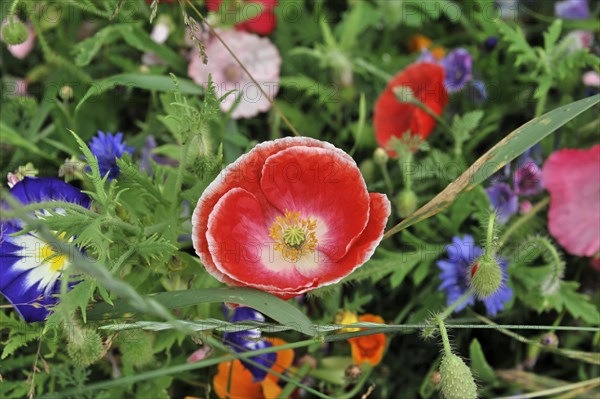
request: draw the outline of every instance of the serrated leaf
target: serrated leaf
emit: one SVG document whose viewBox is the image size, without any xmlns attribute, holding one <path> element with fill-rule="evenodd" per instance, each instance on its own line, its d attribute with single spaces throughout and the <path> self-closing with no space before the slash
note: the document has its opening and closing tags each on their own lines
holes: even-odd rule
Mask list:
<svg viewBox="0 0 600 399">
<path fill-rule="evenodd" d="M 548 29 L 543 35 L 544 39 L 544 48 L 547 53 L 551 53 L 560 36 L 562 29 L 562 19 L 556 19 L 551 25 Z"/>
<path fill-rule="evenodd" d="M 600 314 L 597 307 L 594 304 L 590 303 L 590 299 L 588 295 L 582 294 L 576 291 L 579 286 L 578 282 L 562 282 L 558 295 L 568 312 L 574 317 L 581 319 L 588 323 L 596 325 L 600 324 Z"/>
</svg>

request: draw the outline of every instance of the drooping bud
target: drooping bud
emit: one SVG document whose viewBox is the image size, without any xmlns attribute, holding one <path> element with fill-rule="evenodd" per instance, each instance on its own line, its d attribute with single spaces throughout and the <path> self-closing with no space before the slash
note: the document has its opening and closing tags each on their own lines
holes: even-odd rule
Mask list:
<svg viewBox="0 0 600 399">
<path fill-rule="evenodd" d="M 24 43 L 27 39 L 29 35 L 29 31 L 26 25 L 20 21 L 15 18 L 12 22 L 13 23 L 9 22 L 4 25 L 2 29 L 2 40 L 8 45 L 18 45 Z"/>
<path fill-rule="evenodd" d="M 417 203 L 418 199 L 416 195 L 411 189 L 405 189 L 399 193 L 396 199 L 397 212 L 400 218 L 404 218 L 411 214 L 415 211 L 417 207 Z"/>
<path fill-rule="evenodd" d="M 476 260 L 471 267 L 471 278 L 470 282 L 471 286 L 480 299 L 484 299 L 489 297 L 495 293 L 502 286 L 502 271 L 498 260 L 493 257 L 487 257 L 484 255 Z"/>
<path fill-rule="evenodd" d="M 460 357 L 452 353 L 445 353 L 440 363 L 441 387 L 441 392 L 446 399 L 477 399 L 477 387 L 470 369 Z"/>
<path fill-rule="evenodd" d="M 96 362 L 106 353 L 106 349 L 99 334 L 94 330 L 87 328 L 81 329 L 77 328 L 69 339 L 70 340 L 67 346 L 67 352 L 71 360 L 77 365 L 85 367 L 90 365 Z"/>
<path fill-rule="evenodd" d="M 389 156 L 385 150 L 383 148 L 379 147 L 374 152 L 373 159 L 376 164 L 380 165 L 384 165 L 388 162 L 389 158 Z"/>
</svg>

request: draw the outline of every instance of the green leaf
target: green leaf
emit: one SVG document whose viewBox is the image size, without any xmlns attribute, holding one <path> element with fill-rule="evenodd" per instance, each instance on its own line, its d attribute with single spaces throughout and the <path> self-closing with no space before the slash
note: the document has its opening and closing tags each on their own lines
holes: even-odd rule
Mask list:
<svg viewBox="0 0 600 399">
<path fill-rule="evenodd" d="M 490 383 L 496 380 L 496 376 L 492 368 L 488 363 L 486 359 L 479 341 L 475 337 L 472 341 L 470 345 L 470 352 L 471 368 L 476 379 L 488 383 Z"/>
<path fill-rule="evenodd" d="M 96 55 L 103 45 L 110 43 L 118 37 L 118 33 L 116 30 L 114 25 L 110 25 L 97 32 L 91 37 L 84 40 L 76 45 L 73 50 L 75 57 L 75 64 L 80 67 L 87 66 Z"/>
<path fill-rule="evenodd" d="M 32 153 L 39 156 L 49 160 L 55 160 L 50 155 L 40 150 L 30 141 L 26 139 L 20 134 L 12 128 L 7 125 L 3 122 L 0 122 L 0 143 L 4 144 L 8 144 L 14 146 L 19 147 Z"/>
<path fill-rule="evenodd" d="M 562 301 L 567 310 L 573 317 L 581 319 L 588 323 L 597 325 L 600 320 L 600 314 L 597 307 L 591 303 L 588 295 L 582 294 L 576 291 L 579 286 L 578 282 L 563 282 L 557 295 Z"/>
<path fill-rule="evenodd" d="M 159 303 L 167 309 L 173 309 L 205 303 L 212 303 L 229 302 L 249 306 L 284 325 L 307 335 L 314 335 L 312 323 L 303 313 L 291 304 L 265 292 L 247 288 L 214 288 L 212 289 L 195 289 L 158 293 L 146 297 Z M 108 319 L 121 317 L 126 313 L 134 313 L 136 308 L 122 301 L 116 300 L 114 307 L 104 303 L 94 305 L 88 312 L 88 319 L 93 320 Z"/>
<path fill-rule="evenodd" d="M 560 36 L 562 29 L 562 19 L 556 19 L 548 29 L 548 31 L 543 34 L 544 40 L 544 48 L 547 53 L 551 53 L 554 47 Z"/>
<path fill-rule="evenodd" d="M 102 94 L 106 91 L 112 89 L 118 85 L 156 91 L 165 92 L 172 91 L 175 87 L 172 79 L 168 76 L 163 76 L 144 74 L 128 73 L 113 76 L 97 81 L 90 87 L 84 96 L 79 102 L 76 107 L 77 111 L 87 101 Z M 179 88 L 182 94 L 199 95 L 204 93 L 204 89 L 188 79 L 178 78 Z"/>
<path fill-rule="evenodd" d="M 541 116 L 533 119 L 515 130 L 498 143 L 481 157 L 453 182 L 429 202 L 385 233 L 384 239 L 438 213 L 447 208 L 461 192 L 471 190 L 526 150 L 546 137 L 571 120 L 600 102 L 600 94 L 559 107 Z"/>
</svg>

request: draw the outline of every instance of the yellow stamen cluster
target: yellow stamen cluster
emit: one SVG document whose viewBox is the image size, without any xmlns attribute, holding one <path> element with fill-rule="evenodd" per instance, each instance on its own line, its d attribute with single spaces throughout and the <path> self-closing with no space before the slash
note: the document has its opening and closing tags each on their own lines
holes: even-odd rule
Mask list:
<svg viewBox="0 0 600 399">
<path fill-rule="evenodd" d="M 290 262 L 296 262 L 305 255 L 314 252 L 317 244 L 316 231 L 317 226 L 316 220 L 310 217 L 305 218 L 301 218 L 301 211 L 293 212 L 286 210 L 285 215 L 276 217 L 270 230 L 270 237 L 275 240 L 275 249 L 281 252 L 284 258 Z"/>
<path fill-rule="evenodd" d="M 57 272 L 61 271 L 64 267 L 67 260 L 67 257 L 56 252 L 56 246 L 50 244 L 46 244 L 39 248 L 38 254 L 38 258 L 44 263 L 50 263 L 50 268 L 53 272 Z M 64 238 L 64 233 L 59 235 L 59 238 Z"/>
</svg>

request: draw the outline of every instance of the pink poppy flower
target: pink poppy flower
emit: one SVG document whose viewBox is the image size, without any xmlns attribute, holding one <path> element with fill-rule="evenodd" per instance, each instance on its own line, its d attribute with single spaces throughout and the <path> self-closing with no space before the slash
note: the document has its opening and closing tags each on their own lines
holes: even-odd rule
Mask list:
<svg viewBox="0 0 600 399">
<path fill-rule="evenodd" d="M 206 45 L 206 52 L 208 59 L 208 64 L 204 65 L 196 50 L 193 50 L 187 74 L 198 84 L 206 86 L 211 73 L 217 92 L 217 96 L 221 96 L 232 90 L 235 92 L 226 97 L 221 104 L 221 108 L 224 112 L 228 112 L 234 104 L 237 97 L 241 95 L 241 100 L 230 116 L 235 119 L 252 117 L 271 108 L 271 101 L 279 90 L 279 78 L 281 59 L 279 52 L 269 39 L 242 31 L 228 30 L 219 33 L 221 37 L 257 81 L 267 95 L 263 95 L 259 88 L 244 71 L 218 39 L 212 39 Z"/>
<path fill-rule="evenodd" d="M 251 287 L 269 292 L 283 299 L 287 299 L 322 286 L 338 282 L 369 259 L 382 238 L 384 228 L 390 212 L 390 202 L 384 194 L 369 193 L 357 166 L 350 156 L 328 143 L 305 137 L 288 138 L 261 143 L 223 170 L 205 191 L 199 200 L 192 219 L 194 247 L 207 271 L 221 281 L 231 285 Z"/>
<path fill-rule="evenodd" d="M 592 256 L 600 251 L 600 181 L 600 145 L 596 145 L 588 150 L 564 149 L 553 153 L 546 162 L 543 169 L 543 177 L 545 185 L 551 196 L 548 227 L 551 234 L 570 254 L 581 256 Z"/>
<path fill-rule="evenodd" d="M 28 35 L 26 40 L 22 43 L 15 45 L 7 45 L 9 52 L 15 57 L 19 59 L 25 58 L 31 51 L 35 43 L 35 32 L 31 25 L 27 24 Z M 9 23 L 7 16 L 2 23 L 2 28 Z M 14 15 L 14 18 L 15 22 L 20 20 Z"/>
</svg>

